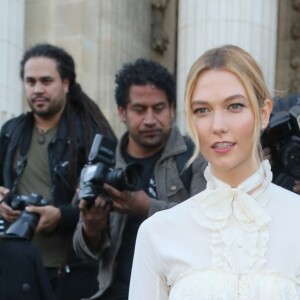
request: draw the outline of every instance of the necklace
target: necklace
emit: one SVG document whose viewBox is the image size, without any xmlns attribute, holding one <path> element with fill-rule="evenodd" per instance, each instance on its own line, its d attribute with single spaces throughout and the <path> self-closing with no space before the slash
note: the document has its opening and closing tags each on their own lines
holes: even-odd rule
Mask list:
<svg viewBox="0 0 300 300">
<path fill-rule="evenodd" d="M 48 130 L 41 129 L 37 128 L 38 134 L 38 138 L 37 140 L 40 145 L 43 145 L 46 141 L 46 134 Z"/>
</svg>

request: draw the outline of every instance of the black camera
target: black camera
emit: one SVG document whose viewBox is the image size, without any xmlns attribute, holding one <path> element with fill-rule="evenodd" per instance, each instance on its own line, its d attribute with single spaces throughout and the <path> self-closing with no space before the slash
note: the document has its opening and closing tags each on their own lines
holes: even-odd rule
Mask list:
<svg viewBox="0 0 300 300">
<path fill-rule="evenodd" d="M 139 190 L 141 187 L 141 182 L 143 166 L 137 163 L 133 163 L 128 165 L 124 168 L 113 169 L 115 162 L 115 156 L 116 142 L 105 137 L 99 134 L 96 134 L 88 157 L 88 164 L 82 169 L 80 179 L 80 185 L 79 198 L 89 201 L 92 203 L 98 195 L 106 195 L 102 188 L 104 183 L 106 183 L 121 191 L 126 190 L 130 191 Z"/>
<path fill-rule="evenodd" d="M 21 210 L 22 212 L 19 218 L 15 222 L 11 224 L 5 232 L 6 235 L 12 235 L 26 238 L 30 240 L 33 238 L 34 232 L 37 225 L 39 221 L 40 215 L 35 213 L 27 212 L 24 207 L 31 205 L 34 206 L 44 206 L 49 205 L 49 202 L 45 199 L 39 194 L 35 193 L 31 193 L 29 196 L 23 195 L 17 195 L 11 194 L 5 199 L 6 203 L 10 206 L 15 210 Z"/>
<path fill-rule="evenodd" d="M 291 107 L 289 111 L 279 111 L 272 115 L 268 126 L 262 135 L 262 147 L 270 147 L 273 164 L 272 165 L 272 170 L 275 177 L 279 174 L 285 173 L 295 179 L 300 179 L 300 105 L 296 105 Z"/>
</svg>

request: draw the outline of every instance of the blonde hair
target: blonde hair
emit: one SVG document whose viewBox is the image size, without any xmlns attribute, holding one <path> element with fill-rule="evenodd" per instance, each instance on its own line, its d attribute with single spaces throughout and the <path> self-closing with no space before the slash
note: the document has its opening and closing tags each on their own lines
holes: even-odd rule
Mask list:
<svg viewBox="0 0 300 300">
<path fill-rule="evenodd" d="M 209 70 L 216 69 L 227 71 L 235 75 L 241 82 L 245 90 L 254 114 L 255 124 L 253 135 L 254 145 L 252 154 L 254 159 L 258 161 L 262 159 L 262 149 L 260 143 L 261 119 L 260 110 L 264 105 L 264 99 L 271 99 L 270 94 L 266 85 L 261 69 L 251 55 L 243 49 L 233 45 L 224 45 L 224 46 L 208 50 L 195 61 L 191 68 L 187 77 L 185 96 L 185 102 L 186 116 L 189 133 L 195 144 L 196 145 L 194 154 L 190 160 L 191 163 L 196 158 L 200 151 L 200 144 L 196 129 L 193 123 L 193 114 L 191 105 L 193 92 L 197 81 L 200 75 Z"/>
</svg>

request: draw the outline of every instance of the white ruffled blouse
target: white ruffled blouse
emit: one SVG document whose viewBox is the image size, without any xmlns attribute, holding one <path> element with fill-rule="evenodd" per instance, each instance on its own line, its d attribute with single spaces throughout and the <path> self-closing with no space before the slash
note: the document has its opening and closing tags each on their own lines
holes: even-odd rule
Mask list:
<svg viewBox="0 0 300 300">
<path fill-rule="evenodd" d="M 205 172 L 207 183 L 206 190 L 171 209 L 157 213 L 142 224 L 138 234 L 131 279 L 129 298 L 131 300 L 231 300 L 237 299 L 286 300 L 300 299 L 300 196 L 271 183 L 272 175 L 268 161 L 264 161 L 257 172 L 237 187 L 233 188 L 212 175 L 208 166 Z"/>
</svg>

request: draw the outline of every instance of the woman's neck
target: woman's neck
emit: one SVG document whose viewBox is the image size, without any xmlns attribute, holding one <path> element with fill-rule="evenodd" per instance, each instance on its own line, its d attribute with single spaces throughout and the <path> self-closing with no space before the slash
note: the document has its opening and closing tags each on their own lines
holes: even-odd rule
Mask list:
<svg viewBox="0 0 300 300">
<path fill-rule="evenodd" d="M 238 168 L 222 170 L 211 167 L 211 171 L 213 175 L 229 185 L 233 188 L 235 188 L 243 182 L 254 174 L 258 170 L 260 163 L 256 163 L 249 166 L 246 168 Z"/>
</svg>

